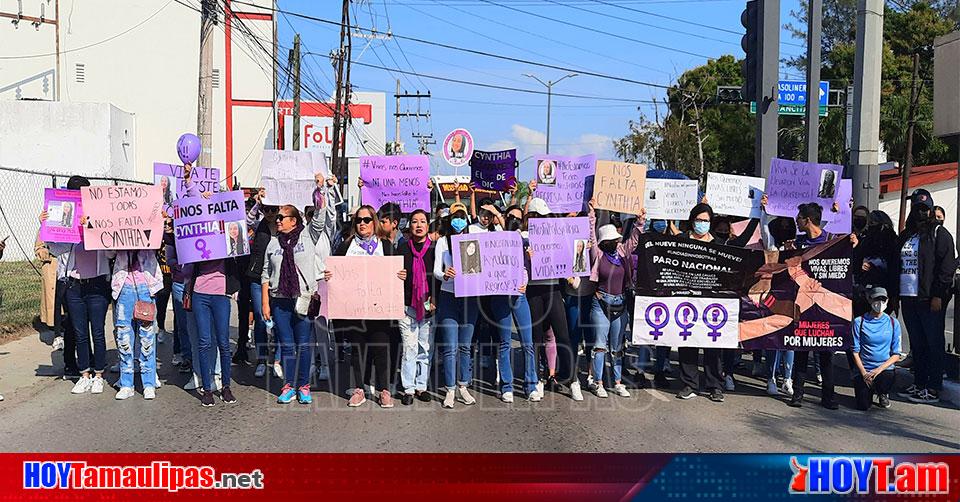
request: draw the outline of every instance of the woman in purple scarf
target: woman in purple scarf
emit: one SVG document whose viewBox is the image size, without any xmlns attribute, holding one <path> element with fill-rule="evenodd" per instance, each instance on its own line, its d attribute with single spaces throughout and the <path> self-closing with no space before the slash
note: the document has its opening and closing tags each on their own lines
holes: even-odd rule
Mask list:
<svg viewBox="0 0 960 502">
<path fill-rule="evenodd" d="M 399 324 L 402 342 L 401 369 L 401 382 L 404 393 L 401 402 L 405 405 L 412 405 L 415 396 L 422 401 L 427 402 L 431 399 L 426 391 L 430 368 L 431 349 L 434 342 L 432 322 L 435 309 L 434 298 L 436 282 L 432 274 L 435 256 L 434 244 L 428 236 L 429 222 L 427 213 L 419 209 L 410 214 L 411 237 L 401 244 L 398 251 L 403 254 L 406 277 L 404 281 L 404 290 L 406 314 Z"/>
</svg>

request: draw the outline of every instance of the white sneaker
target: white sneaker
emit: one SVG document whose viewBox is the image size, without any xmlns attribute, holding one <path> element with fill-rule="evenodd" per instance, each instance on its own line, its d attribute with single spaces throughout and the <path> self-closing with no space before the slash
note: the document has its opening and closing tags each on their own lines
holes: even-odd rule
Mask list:
<svg viewBox="0 0 960 502">
<path fill-rule="evenodd" d="M 221 375 L 214 375 L 214 384 L 215 390 L 220 391 L 222 388 L 222 382 Z"/>
<path fill-rule="evenodd" d="M 779 394 L 775 378 L 768 379 L 767 390 L 767 394 L 773 396 L 778 396 Z"/>
<path fill-rule="evenodd" d="M 100 394 L 103 392 L 105 383 L 102 377 L 96 376 L 92 380 L 90 391 L 93 394 Z"/>
<path fill-rule="evenodd" d="M 117 393 L 115 397 L 116 400 L 125 400 L 129 398 L 134 396 L 135 393 L 133 388 L 129 387 L 121 387 Z"/>
<path fill-rule="evenodd" d="M 1 394 L 0 396 L 0 401 L 3 401 L 4 399 L 4 398 Z"/>
<path fill-rule="evenodd" d="M 785 379 L 781 387 L 781 391 L 788 396 L 792 396 L 794 393 L 794 391 L 791 379 Z"/>
<path fill-rule="evenodd" d="M 156 395 L 156 391 L 154 387 L 144 387 L 143 391 L 143 395 L 145 400 L 151 400 L 155 399 Z"/>
<path fill-rule="evenodd" d="M 195 390 L 200 388 L 200 383 L 199 379 L 195 373 L 192 378 L 184 385 L 184 390 Z"/>
<path fill-rule="evenodd" d="M 513 403 L 514 401 L 514 396 L 513 392 L 506 392 L 501 395 L 501 400 L 505 403 Z"/>
<path fill-rule="evenodd" d="M 445 397 L 442 403 L 442 407 L 451 409 L 454 408 L 455 396 L 455 390 L 449 388 L 446 392 Z"/>
<path fill-rule="evenodd" d="M 615 394 L 621 397 L 630 397 L 631 395 L 626 388 L 624 384 L 616 384 L 613 390 Z"/>
<path fill-rule="evenodd" d="M 112 373 L 117 373 L 119 372 L 120 364 L 119 362 L 110 366 L 109 371 Z"/>
<path fill-rule="evenodd" d="M 538 391 L 534 390 L 536 391 L 531 392 L 528 397 L 528 401 L 533 402 L 540 402 L 542 399 L 542 394 Z"/>
<path fill-rule="evenodd" d="M 158 389 L 162 387 L 163 385 L 158 376 L 156 379 L 155 377 L 155 388 Z"/>
<path fill-rule="evenodd" d="M 587 384 L 588 388 L 593 388 L 595 384 L 595 380 L 593 376 L 593 375 L 588 374 L 587 379 Z"/>
<path fill-rule="evenodd" d="M 573 401 L 583 401 L 584 399 L 579 382 L 575 380 L 570 386 L 571 393 L 571 397 Z"/>
<path fill-rule="evenodd" d="M 725 390 L 730 392 L 735 391 L 735 382 L 732 375 L 726 375 L 724 379 L 724 386 Z"/>
<path fill-rule="evenodd" d="M 58 351 L 63 350 L 64 344 L 63 338 L 62 336 L 58 336 L 53 340 L 52 345 L 53 350 Z"/>
<path fill-rule="evenodd" d="M 601 383 L 600 385 L 595 385 L 593 390 L 598 398 L 608 398 L 608 393 L 604 388 Z"/>
<path fill-rule="evenodd" d="M 81 377 L 74 386 L 71 391 L 72 394 L 81 394 L 85 393 L 89 391 L 93 383 L 93 379 L 89 377 Z"/>
<path fill-rule="evenodd" d="M 279 361 L 275 361 L 273 365 L 273 373 L 275 377 L 279 379 L 283 379 L 283 373 L 282 366 Z"/>
<path fill-rule="evenodd" d="M 472 405 L 476 403 L 476 401 L 465 386 L 458 386 L 457 389 L 459 393 L 460 397 L 459 396 L 459 401 L 466 405 Z"/>
<path fill-rule="evenodd" d="M 171 364 L 177 366 L 181 365 L 183 363 L 183 359 L 181 355 L 179 354 L 174 354 L 171 360 Z"/>
<path fill-rule="evenodd" d="M 537 384 L 536 386 L 536 390 L 539 395 L 542 396 L 544 395 L 544 381 L 540 380 Z"/>
<path fill-rule="evenodd" d="M 266 373 L 266 365 L 263 363 L 259 363 L 256 368 L 254 374 L 256 378 L 263 378 Z"/>
</svg>

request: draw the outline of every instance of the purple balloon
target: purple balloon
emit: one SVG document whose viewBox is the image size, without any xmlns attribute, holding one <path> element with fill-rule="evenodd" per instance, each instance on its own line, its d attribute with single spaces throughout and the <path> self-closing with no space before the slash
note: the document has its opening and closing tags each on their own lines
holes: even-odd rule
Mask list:
<svg viewBox="0 0 960 502">
<path fill-rule="evenodd" d="M 177 150 L 179 157 L 183 163 L 193 163 L 199 156 L 201 152 L 201 144 L 200 140 L 196 135 L 189 133 L 184 133 L 179 139 L 177 145 Z"/>
</svg>

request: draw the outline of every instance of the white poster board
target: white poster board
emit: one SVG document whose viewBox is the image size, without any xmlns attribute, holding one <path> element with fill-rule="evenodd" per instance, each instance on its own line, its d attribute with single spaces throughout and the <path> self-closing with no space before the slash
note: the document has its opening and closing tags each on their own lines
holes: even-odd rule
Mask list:
<svg viewBox="0 0 960 502">
<path fill-rule="evenodd" d="M 286 150 L 264 150 L 261 162 L 261 185 L 266 191 L 265 199 L 261 202 L 266 205 L 282 205 L 289 204 L 299 208 L 313 205 L 313 192 L 316 187 L 315 174 L 319 173 L 327 176 L 326 160 L 324 154 L 317 150 L 290 151 Z"/>
<path fill-rule="evenodd" d="M 680 220 L 687 220 L 691 209 L 698 203 L 698 184 L 696 180 L 651 179 L 647 177 L 644 188 L 644 204 L 647 219 Z"/>
<path fill-rule="evenodd" d="M 717 173 L 710 172 L 707 178 L 706 196 L 708 202 L 716 214 L 754 218 L 760 218 L 761 213 L 760 202 L 765 189 L 766 182 L 764 178 Z"/>
</svg>

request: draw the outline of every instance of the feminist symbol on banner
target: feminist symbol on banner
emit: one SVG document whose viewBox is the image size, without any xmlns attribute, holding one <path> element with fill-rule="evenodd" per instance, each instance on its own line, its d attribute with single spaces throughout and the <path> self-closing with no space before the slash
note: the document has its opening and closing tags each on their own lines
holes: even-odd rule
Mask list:
<svg viewBox="0 0 960 502">
<path fill-rule="evenodd" d="M 648 306 L 645 312 L 645 318 L 648 325 L 654 329 L 648 333 L 656 340 L 663 334 L 662 328 L 664 328 L 669 322 L 669 310 L 665 304 L 661 302 L 657 302 Z M 651 313 L 654 313 L 654 321 L 651 321 Z M 661 316 L 663 320 L 661 321 Z"/>
<path fill-rule="evenodd" d="M 678 305 L 675 312 L 675 317 L 677 325 L 682 329 L 679 334 L 685 342 L 688 337 L 692 336 L 692 332 L 690 330 L 695 324 L 698 319 L 698 311 L 691 302 L 685 302 Z"/>
<path fill-rule="evenodd" d="M 205 239 L 197 239 L 195 242 L 195 246 L 197 250 L 201 252 L 201 258 L 206 260 L 210 258 L 212 252 L 209 250 L 207 250 L 207 244 Z"/>
<path fill-rule="evenodd" d="M 712 330 L 708 334 L 715 343 L 721 335 L 719 329 L 726 324 L 728 317 L 728 311 L 719 303 L 709 304 L 704 310 L 703 315 L 703 323 Z"/>
</svg>

